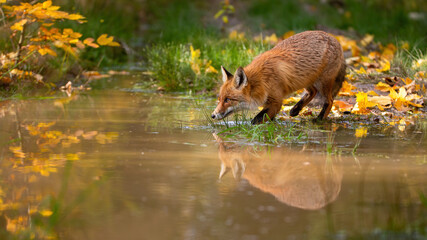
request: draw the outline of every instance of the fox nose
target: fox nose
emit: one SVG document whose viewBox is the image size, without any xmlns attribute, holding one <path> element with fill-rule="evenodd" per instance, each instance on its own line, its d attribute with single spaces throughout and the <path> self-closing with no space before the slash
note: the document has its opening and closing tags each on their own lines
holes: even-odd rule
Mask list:
<svg viewBox="0 0 427 240">
<path fill-rule="evenodd" d="M 216 115 L 214 114 L 211 115 L 212 119 L 215 119 Z"/>
</svg>

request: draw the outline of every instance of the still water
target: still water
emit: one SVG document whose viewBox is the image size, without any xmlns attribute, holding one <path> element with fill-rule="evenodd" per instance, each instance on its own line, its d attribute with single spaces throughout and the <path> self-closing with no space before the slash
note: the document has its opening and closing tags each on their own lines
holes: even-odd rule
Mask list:
<svg viewBox="0 0 427 240">
<path fill-rule="evenodd" d="M 0 102 L 0 239 L 241 239 L 245 240 L 266 239 L 427 239 L 427 146 L 425 122 L 407 132 L 391 131 L 368 132 L 368 136 L 360 140 L 354 136 L 354 130 L 339 125 L 332 131 L 315 131 L 310 142 L 270 146 L 242 143 L 213 134 L 192 98 L 130 91 L 123 86 L 50 99 Z M 208 99 L 202 103 L 212 109 L 216 101 Z M 350 153 L 359 140 L 360 144 L 355 155 Z M 327 151 L 327 146 L 333 146 L 333 151 Z"/>
</svg>

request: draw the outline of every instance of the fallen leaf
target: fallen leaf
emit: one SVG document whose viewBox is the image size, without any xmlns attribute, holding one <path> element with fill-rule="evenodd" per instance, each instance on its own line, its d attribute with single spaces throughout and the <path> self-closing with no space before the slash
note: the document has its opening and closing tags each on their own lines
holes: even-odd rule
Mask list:
<svg viewBox="0 0 427 240">
<path fill-rule="evenodd" d="M 339 100 L 335 100 L 333 104 L 337 107 L 339 111 L 344 112 L 350 112 L 352 110 L 353 106 L 354 105 L 347 102 Z"/>
</svg>

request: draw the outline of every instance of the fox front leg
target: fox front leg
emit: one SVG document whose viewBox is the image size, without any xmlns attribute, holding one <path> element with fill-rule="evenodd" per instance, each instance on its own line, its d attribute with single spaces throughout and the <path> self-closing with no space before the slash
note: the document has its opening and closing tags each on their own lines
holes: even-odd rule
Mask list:
<svg viewBox="0 0 427 240">
<path fill-rule="evenodd" d="M 264 123 L 269 120 L 273 120 L 274 118 L 281 109 L 281 100 L 280 102 L 272 101 L 267 101 L 267 103 L 264 107 L 254 118 L 251 122 L 252 125 Z"/>
</svg>

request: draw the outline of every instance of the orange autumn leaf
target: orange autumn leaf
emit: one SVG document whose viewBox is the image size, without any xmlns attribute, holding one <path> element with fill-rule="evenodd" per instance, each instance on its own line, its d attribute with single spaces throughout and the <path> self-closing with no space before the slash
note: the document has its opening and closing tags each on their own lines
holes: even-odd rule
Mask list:
<svg viewBox="0 0 427 240">
<path fill-rule="evenodd" d="M 352 110 L 353 106 L 353 105 L 347 102 L 339 100 L 335 100 L 333 103 L 335 107 L 336 106 L 339 110 L 339 111 L 343 112 L 347 112 Z"/>
<path fill-rule="evenodd" d="M 98 44 L 94 43 L 94 39 L 92 38 L 87 38 L 82 42 L 86 45 L 94 48 L 98 48 L 99 46 Z"/>
<path fill-rule="evenodd" d="M 356 93 L 351 90 L 357 89 L 356 88 L 356 87 L 346 81 L 344 81 L 339 93 L 339 96 L 352 96 L 356 94 Z"/>
</svg>

